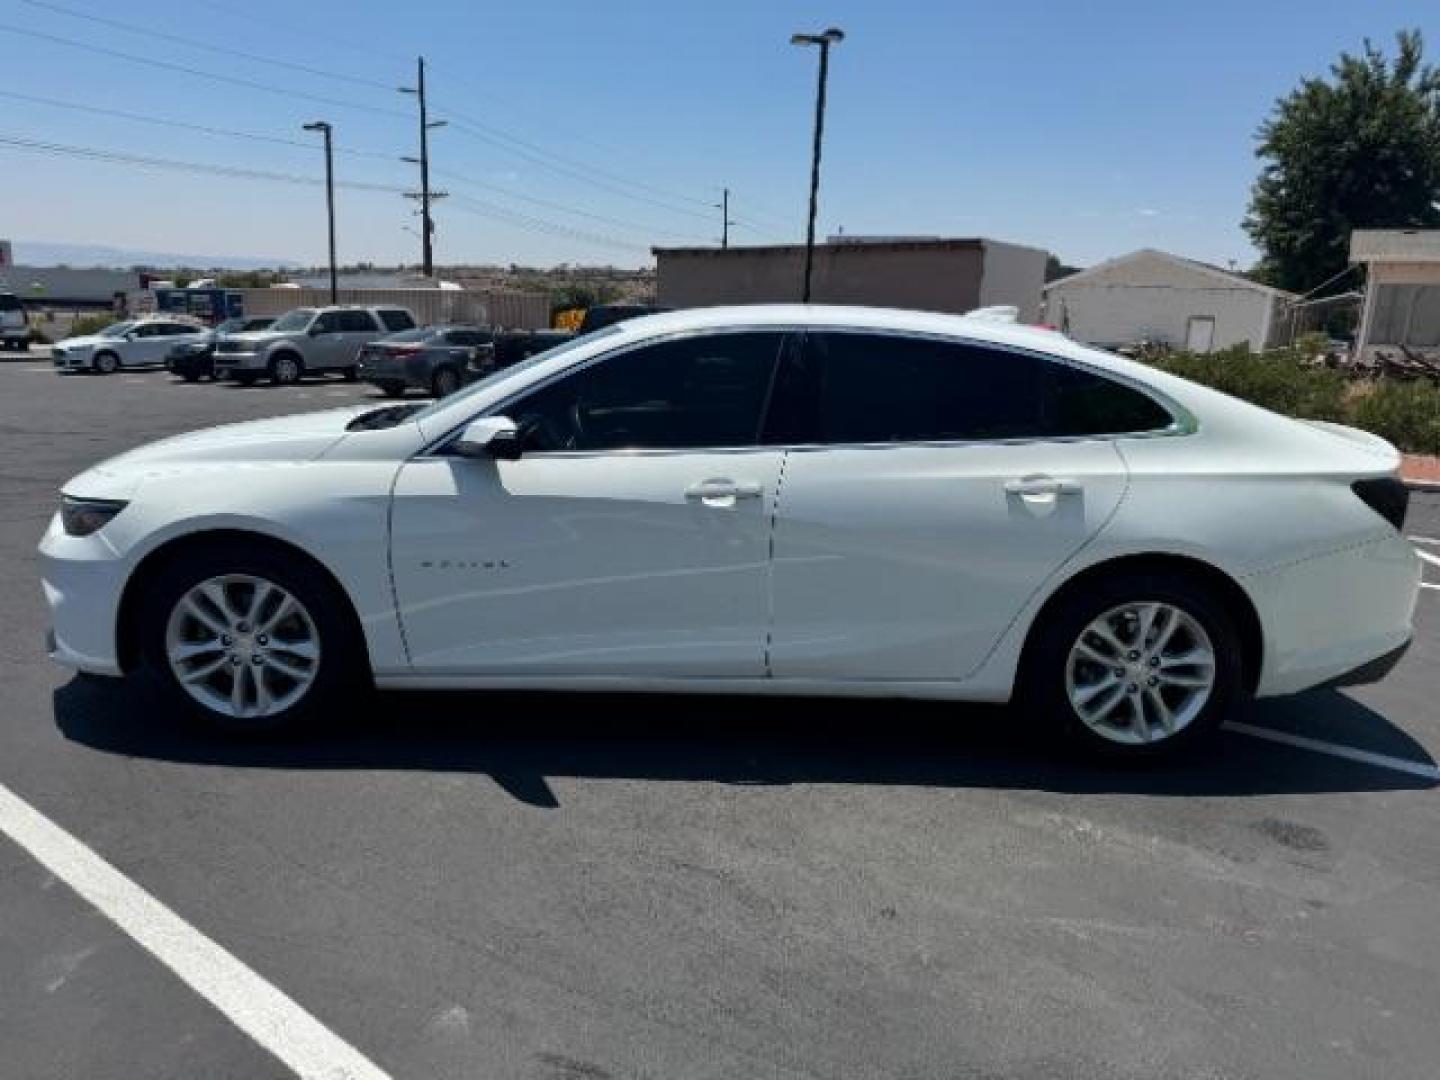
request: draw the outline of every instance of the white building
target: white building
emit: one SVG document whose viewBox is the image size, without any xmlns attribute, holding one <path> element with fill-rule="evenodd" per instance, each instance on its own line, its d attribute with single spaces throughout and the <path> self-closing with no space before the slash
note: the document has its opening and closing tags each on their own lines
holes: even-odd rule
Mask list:
<svg viewBox="0 0 1440 1080">
<path fill-rule="evenodd" d="M 1428 353 L 1440 348 L 1440 230 L 1356 230 L 1351 237 L 1350 261 L 1366 266 L 1367 285 L 1357 342 L 1357 354 L 1376 348 L 1405 346 Z"/>
<path fill-rule="evenodd" d="M 1113 348 L 1144 340 L 1204 352 L 1246 343 L 1256 352 L 1280 343 L 1286 338 L 1290 309 L 1297 296 L 1211 265 L 1153 249 L 1144 249 L 1110 260 L 1045 286 L 1045 321 L 1085 343 Z"/>
</svg>

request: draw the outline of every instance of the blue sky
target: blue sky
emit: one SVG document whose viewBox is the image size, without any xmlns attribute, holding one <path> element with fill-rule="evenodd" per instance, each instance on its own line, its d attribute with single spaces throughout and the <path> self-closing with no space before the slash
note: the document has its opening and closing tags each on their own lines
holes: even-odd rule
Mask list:
<svg viewBox="0 0 1440 1080">
<path fill-rule="evenodd" d="M 718 236 L 720 186 L 731 186 L 736 244 L 802 238 L 816 55 L 789 45 L 790 32 L 840 25 L 849 35 L 833 56 L 819 232 L 982 235 L 1040 246 L 1083 265 L 1144 245 L 1246 266 L 1255 256 L 1239 226 L 1256 166 L 1253 135 L 1275 98 L 1368 36 L 1389 45 L 1400 27 L 1432 29 L 1431 54 L 1440 57 L 1436 0 L 1255 0 L 963 3 L 953 0 L 702 3 L 654 0 L 483 4 L 462 0 L 369 4 L 331 0 L 134 0 L 124 5 L 88 0 L 0 0 L 5 92 L 304 141 L 301 123 L 323 117 L 335 125 L 337 146 L 377 156 L 336 158 L 340 179 L 385 186 L 416 185 L 415 169 L 389 157 L 415 153 L 414 100 L 387 88 L 413 79 L 414 56 L 426 55 L 433 115 L 454 121 L 432 135 L 433 184 L 458 196 L 436 210 L 438 261 L 644 264 L 651 243 L 706 243 Z M 283 257 L 308 262 L 324 258 L 323 194 L 320 188 L 185 174 L 0 148 L 0 236 L 170 251 Z M 0 136 L 319 178 L 320 150 L 215 135 L 0 96 Z M 406 200 L 388 192 L 341 190 L 338 200 L 341 261 L 418 259 Z M 227 84 L 72 47 L 63 38 L 260 84 L 276 92 Z M 172 34 L 351 77 L 343 82 L 156 37 Z M 57 7 L 123 22 L 135 32 L 62 14 Z"/>
</svg>

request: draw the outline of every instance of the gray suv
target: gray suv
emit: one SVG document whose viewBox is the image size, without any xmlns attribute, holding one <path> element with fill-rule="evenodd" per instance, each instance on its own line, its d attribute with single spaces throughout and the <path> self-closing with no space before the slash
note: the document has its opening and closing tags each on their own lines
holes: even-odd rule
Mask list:
<svg viewBox="0 0 1440 1080">
<path fill-rule="evenodd" d="M 248 386 L 264 376 L 277 385 L 294 383 L 307 374 L 339 373 L 348 379 L 357 378 L 357 354 L 363 345 L 384 335 L 416 327 L 413 315 L 405 308 L 386 306 L 347 306 L 320 308 L 297 308 L 280 317 L 267 330 L 230 335 L 216 342 L 214 361 L 216 379 L 232 378 Z"/>
</svg>

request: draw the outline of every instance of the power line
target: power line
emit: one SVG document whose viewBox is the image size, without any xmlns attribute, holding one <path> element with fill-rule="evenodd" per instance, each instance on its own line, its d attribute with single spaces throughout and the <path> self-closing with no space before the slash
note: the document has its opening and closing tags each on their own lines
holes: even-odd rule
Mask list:
<svg viewBox="0 0 1440 1080">
<path fill-rule="evenodd" d="M 277 87 L 254 81 L 189 67 L 43 32 L 0 23 L 1 30 L 165 70 L 174 71 L 197 77 L 259 91 L 291 99 L 301 99 L 343 108 L 368 112 L 379 115 L 409 119 L 408 114 L 395 110 L 294 90 Z"/>
<path fill-rule="evenodd" d="M 0 134 L 0 145 L 24 152 L 180 172 L 189 174 L 313 187 L 323 185 L 323 180 L 298 174 L 150 156 Z M 465 196 L 457 196 L 459 203 L 472 213 L 501 220 L 528 230 L 579 240 L 593 245 L 644 251 L 646 247 L 615 238 L 573 229 Z M 336 188 L 390 194 L 405 194 L 405 187 L 358 181 L 335 181 Z"/>
<path fill-rule="evenodd" d="M 194 131 L 206 134 L 302 148 L 313 152 L 313 143 L 279 136 L 210 126 L 172 118 L 166 118 L 3 90 L 0 90 L 0 96 L 41 105 L 112 117 L 169 128 Z M 335 153 L 356 157 L 394 161 L 396 155 L 386 152 L 335 147 Z"/>
<path fill-rule="evenodd" d="M 268 64 L 314 76 L 387 91 L 394 90 L 392 85 L 372 79 L 317 68 L 299 63 L 219 45 L 193 38 L 162 32 L 148 28 L 142 29 L 131 23 L 98 15 L 42 0 L 19 0 L 29 6 L 102 25 L 147 38 L 166 41 L 219 54 L 233 56 L 256 62 Z"/>
</svg>

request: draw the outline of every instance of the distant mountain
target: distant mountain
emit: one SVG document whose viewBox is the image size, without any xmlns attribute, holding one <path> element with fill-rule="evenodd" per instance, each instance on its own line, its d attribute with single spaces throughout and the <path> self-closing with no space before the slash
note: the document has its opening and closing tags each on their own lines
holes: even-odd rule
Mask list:
<svg viewBox="0 0 1440 1080">
<path fill-rule="evenodd" d="M 293 260 L 276 257 L 200 254 L 179 254 L 95 245 L 85 245 L 23 240 L 13 240 L 13 259 L 17 265 L 48 266 L 63 264 L 73 267 L 104 267 L 127 268 L 133 266 L 174 267 L 245 270 L 294 267 L 301 265 Z"/>
</svg>

